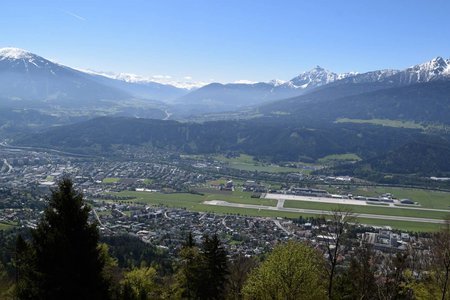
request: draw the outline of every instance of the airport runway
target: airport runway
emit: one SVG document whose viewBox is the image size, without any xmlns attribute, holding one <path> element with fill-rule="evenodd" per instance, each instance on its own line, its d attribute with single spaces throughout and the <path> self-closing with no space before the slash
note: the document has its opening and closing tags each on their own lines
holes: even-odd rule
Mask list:
<svg viewBox="0 0 450 300">
<path fill-rule="evenodd" d="M 283 204 L 285 200 L 292 201 L 300 201 L 320 203 L 339 204 L 349 205 L 368 206 L 375 206 L 388 208 L 399 209 L 417 210 L 424 211 L 446 212 L 450 214 L 450 210 L 442 209 L 425 208 L 420 206 L 415 207 L 411 206 L 401 205 L 403 206 L 394 205 L 394 203 L 386 203 L 387 205 L 382 206 L 371 204 L 364 200 L 344 199 L 324 197 L 301 196 L 297 195 L 287 195 L 283 194 L 267 193 L 262 196 L 261 198 L 276 200 L 280 201 L 283 200 Z"/>
<path fill-rule="evenodd" d="M 262 210 L 277 211 L 300 213 L 320 215 L 330 215 L 333 213 L 330 211 L 316 210 L 309 209 L 289 208 L 268 206 L 260 205 L 244 204 L 234 203 L 230 203 L 226 201 L 218 200 L 212 200 L 210 201 L 205 201 L 202 203 L 209 205 L 232 207 L 252 209 Z M 355 213 L 355 217 L 361 218 L 387 220 L 403 221 L 414 222 L 427 223 L 442 224 L 446 221 L 438 219 L 420 218 L 415 217 L 393 216 L 386 215 L 366 214 L 361 214 Z"/>
</svg>

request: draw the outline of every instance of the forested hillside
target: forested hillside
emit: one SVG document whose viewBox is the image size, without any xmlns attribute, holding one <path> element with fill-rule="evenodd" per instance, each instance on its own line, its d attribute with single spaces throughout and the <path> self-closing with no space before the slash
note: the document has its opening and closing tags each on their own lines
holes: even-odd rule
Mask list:
<svg viewBox="0 0 450 300">
<path fill-rule="evenodd" d="M 15 141 L 17 145 L 37 146 L 63 149 L 88 154 L 107 152 L 111 150 L 111 146 L 123 144 L 137 145 L 148 144 L 158 148 L 178 151 L 195 154 L 204 153 L 213 153 L 225 151 L 239 151 L 259 157 L 265 157 L 275 161 L 314 161 L 329 154 L 344 153 L 355 153 L 364 158 L 373 157 L 397 148 L 406 143 L 423 135 L 420 130 L 384 127 L 365 124 L 321 124 L 315 126 L 300 122 L 283 122 L 267 120 L 210 122 L 201 124 L 197 123 L 181 123 L 174 121 L 166 121 L 130 118 L 108 118 L 104 117 L 68 126 L 56 127 L 38 134 L 26 135 Z"/>
</svg>

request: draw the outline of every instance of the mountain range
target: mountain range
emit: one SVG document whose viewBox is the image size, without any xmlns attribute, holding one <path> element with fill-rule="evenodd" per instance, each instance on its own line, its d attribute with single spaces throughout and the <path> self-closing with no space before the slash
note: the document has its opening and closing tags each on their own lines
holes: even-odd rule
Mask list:
<svg viewBox="0 0 450 300">
<path fill-rule="evenodd" d="M 318 66 L 285 82 L 278 80 L 250 84 L 234 83 L 226 84 L 212 83 L 196 89 L 181 88 L 146 80 L 130 80 L 130 76 L 105 76 L 99 73 L 82 71 L 58 64 L 32 53 L 16 48 L 2 48 L 0 52 L 0 106 L 27 109 L 35 109 L 46 112 L 94 116 L 99 115 L 126 115 L 159 118 L 166 118 L 171 115 L 175 117 L 240 110 L 254 107 L 266 114 L 282 112 L 289 113 L 304 109 L 298 106 L 303 103 L 324 101 L 386 89 L 450 79 L 450 59 L 436 58 L 428 62 L 402 70 L 380 70 L 363 73 L 351 73 L 337 74 Z"/>
<path fill-rule="evenodd" d="M 171 99 L 187 93 L 188 89 L 180 89 L 172 86 L 155 83 L 136 83 L 128 82 L 77 70 L 51 61 L 39 56 L 21 49 L 13 48 L 1 48 L 0 53 L 0 106 L 4 109 L 33 109 L 51 115 L 82 115 L 89 116 L 125 114 L 146 117 L 164 118 L 167 105 L 158 99 Z"/>
<path fill-rule="evenodd" d="M 311 70 L 303 73 L 286 82 L 281 82 L 276 80 L 266 83 L 262 82 L 251 84 L 223 84 L 213 83 L 185 95 L 175 101 L 183 112 L 191 110 L 195 112 L 209 112 L 230 111 L 246 107 L 263 105 L 271 101 L 277 106 L 276 100 L 288 98 L 287 102 L 302 102 L 309 98 L 310 94 L 316 92 L 320 97 L 312 97 L 323 99 L 324 93 L 333 98 L 384 89 L 441 80 L 450 80 L 450 59 L 445 60 L 439 56 L 430 61 L 402 70 L 380 70 L 363 73 L 349 73 L 337 74 L 318 66 Z"/>
</svg>

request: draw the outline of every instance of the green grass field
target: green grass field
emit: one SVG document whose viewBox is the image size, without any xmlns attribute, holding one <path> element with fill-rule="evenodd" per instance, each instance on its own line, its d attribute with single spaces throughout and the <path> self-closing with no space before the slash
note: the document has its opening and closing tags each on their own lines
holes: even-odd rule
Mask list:
<svg viewBox="0 0 450 300">
<path fill-rule="evenodd" d="M 423 218 L 438 219 L 443 219 L 450 214 L 450 212 L 440 212 L 419 210 L 415 210 L 381 206 L 375 205 L 362 206 L 356 205 L 344 205 L 328 203 L 321 203 L 304 201 L 286 200 L 284 206 L 284 207 L 291 208 L 301 208 L 308 209 L 325 210 L 329 211 L 338 208 L 351 209 L 355 213 L 360 213 L 382 215 L 396 216 L 413 217 Z"/>
<path fill-rule="evenodd" d="M 220 200 L 227 201 L 231 203 L 253 204 L 257 205 L 276 206 L 277 201 L 269 199 L 251 198 L 251 193 L 237 191 L 233 192 L 228 192 L 211 190 L 211 192 L 201 195 L 185 193 L 175 193 L 169 194 L 144 192 L 126 191 L 118 193 L 119 196 L 136 197 L 130 201 L 137 202 L 156 205 L 163 205 L 173 207 L 183 207 L 191 209 L 195 209 L 199 207 L 211 207 L 202 203 L 203 201 L 216 200 Z"/>
<path fill-rule="evenodd" d="M 385 193 L 389 193 L 393 194 L 396 198 L 401 199 L 407 198 L 420 203 L 421 207 L 425 208 L 444 209 L 450 209 L 450 193 L 446 192 L 435 191 L 419 189 L 408 188 L 390 187 L 358 187 L 349 191 L 352 195 L 372 196 L 377 196 L 381 195 Z"/>
<path fill-rule="evenodd" d="M 421 124 L 410 121 L 395 120 L 385 119 L 354 119 L 344 118 L 340 118 L 335 121 L 335 123 L 347 123 L 366 124 L 370 124 L 383 126 L 390 127 L 400 128 L 417 129 L 421 129 L 423 130 L 427 128 Z"/>
<path fill-rule="evenodd" d="M 147 184 L 152 184 L 153 183 L 153 179 L 150 179 L 146 178 L 148 179 L 144 179 L 143 183 L 149 185 Z"/>
<path fill-rule="evenodd" d="M 108 178 L 104 178 L 102 181 L 102 183 L 110 184 L 111 183 L 116 183 L 120 181 L 120 178 L 111 177 L 106 177 Z"/>
<path fill-rule="evenodd" d="M 48 175 L 45 180 L 45 181 L 49 181 L 49 182 L 54 180 L 54 176 Z"/>
<path fill-rule="evenodd" d="M 361 159 L 359 156 L 353 153 L 347 153 L 345 154 L 335 154 L 329 155 L 319 159 L 318 162 L 321 164 L 329 164 L 335 162 L 355 161 L 360 161 Z"/>
<path fill-rule="evenodd" d="M 8 223 L 6 223 L 0 222 L 0 230 L 8 230 L 14 227 L 15 225 L 16 227 L 16 224 Z"/>
<path fill-rule="evenodd" d="M 222 155 L 218 155 L 213 157 L 213 159 L 226 163 L 232 168 L 247 171 L 253 171 L 264 172 L 277 173 L 300 172 L 304 173 L 309 171 L 298 168 L 294 168 L 279 166 L 274 164 L 270 164 L 254 161 L 252 156 L 244 154 L 241 154 L 240 156 L 232 158 L 228 158 Z"/>
<path fill-rule="evenodd" d="M 185 208 L 192 211 L 207 212 L 212 212 L 222 214 L 226 214 L 241 215 L 258 217 L 283 217 L 287 218 L 310 217 L 318 217 L 318 216 L 304 213 L 284 212 L 242 208 L 227 207 L 207 205 L 201 202 L 211 200 L 221 200 L 233 203 L 252 204 L 268 206 L 276 206 L 277 200 L 251 198 L 251 193 L 238 191 L 232 192 L 226 192 L 214 190 L 210 190 L 202 195 L 183 193 L 177 193 L 169 194 L 127 191 L 116 193 L 120 196 L 125 196 L 134 197 L 131 201 L 150 205 Z M 379 226 L 388 226 L 399 229 L 413 231 L 434 231 L 439 229 L 439 225 L 404 221 L 367 219 L 359 218 L 359 222 L 365 224 Z M 305 202 L 291 204 L 298 201 L 285 201 L 285 207 L 297 207 L 323 210 L 332 209 L 337 206 L 332 204 L 328 205 Z M 399 212 L 403 216 L 408 216 L 436 218 L 444 217 L 446 213 L 425 212 L 418 212 L 401 209 L 392 208 L 391 211 Z M 384 214 L 390 214 L 386 207 L 372 206 L 357 211 L 361 213 Z M 351 206 L 352 209 L 359 206 Z"/>
<path fill-rule="evenodd" d="M 440 131 L 449 132 L 450 128 L 448 125 L 436 123 L 434 124 L 424 124 L 418 123 L 411 121 L 398 120 L 382 119 L 356 119 L 344 118 L 340 118 L 335 121 L 335 123 L 345 123 L 366 124 L 370 124 L 389 127 L 401 128 L 414 129 L 418 129 L 426 131 Z"/>
</svg>

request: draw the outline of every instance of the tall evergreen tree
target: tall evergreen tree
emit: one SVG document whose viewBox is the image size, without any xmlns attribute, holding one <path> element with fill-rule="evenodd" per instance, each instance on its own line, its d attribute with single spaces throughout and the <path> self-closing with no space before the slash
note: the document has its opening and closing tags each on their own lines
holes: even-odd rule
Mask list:
<svg viewBox="0 0 450 300">
<path fill-rule="evenodd" d="M 66 178 L 60 181 L 57 189 L 53 191 L 48 205 L 40 222 L 37 227 L 32 233 L 32 238 L 29 248 L 27 262 L 34 270 L 32 278 L 24 278 L 24 282 L 32 281 L 35 290 L 31 291 L 34 295 L 34 299 L 108 299 L 108 283 L 104 278 L 102 272 L 104 265 L 98 245 L 99 234 L 95 223 L 91 224 L 87 221 L 90 209 L 83 200 L 82 194 L 76 191 L 71 180 Z M 22 290 L 22 295 L 27 295 L 27 290 Z"/>
<path fill-rule="evenodd" d="M 196 246 L 191 234 L 189 234 L 180 252 L 181 261 L 180 268 L 177 274 L 177 282 L 179 290 L 179 297 L 187 299 L 225 299 L 225 289 L 227 281 L 227 254 L 220 241 L 217 235 L 210 237 L 207 234 L 204 238 L 200 249 Z"/>
<path fill-rule="evenodd" d="M 227 265 L 227 254 L 220 241 L 216 233 L 211 237 L 205 235 L 202 247 L 203 259 L 204 273 L 203 271 L 204 279 L 204 286 L 201 290 L 201 299 L 223 299 L 226 285 L 228 272 Z"/>
<path fill-rule="evenodd" d="M 16 284 L 15 291 L 17 298 L 24 300 L 27 299 L 31 300 L 36 298 L 37 291 L 37 287 L 34 254 L 33 250 L 27 242 L 23 239 L 22 235 L 18 235 L 15 247 L 16 255 L 14 260 L 14 264 L 16 272 Z"/>
<path fill-rule="evenodd" d="M 201 253 L 200 252 L 194 241 L 191 233 L 189 233 L 179 253 L 180 259 L 180 265 L 176 277 L 177 298 L 190 299 L 199 299 L 199 296 L 203 281 L 202 278 L 203 270 Z"/>
</svg>

